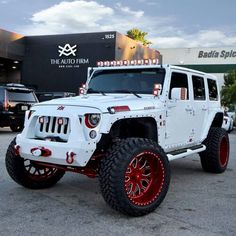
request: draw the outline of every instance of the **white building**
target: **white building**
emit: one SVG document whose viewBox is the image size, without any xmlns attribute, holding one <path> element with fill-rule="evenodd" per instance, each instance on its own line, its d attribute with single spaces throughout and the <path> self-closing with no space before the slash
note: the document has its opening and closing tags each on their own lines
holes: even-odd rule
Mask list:
<svg viewBox="0 0 236 236">
<path fill-rule="evenodd" d="M 170 64 L 182 66 L 202 71 L 209 73 L 214 74 L 218 77 L 220 86 L 224 85 L 224 74 L 233 69 L 236 69 L 236 47 L 218 47 L 214 48 L 185 48 L 161 49 L 159 50 L 163 57 L 163 64 Z"/>
</svg>

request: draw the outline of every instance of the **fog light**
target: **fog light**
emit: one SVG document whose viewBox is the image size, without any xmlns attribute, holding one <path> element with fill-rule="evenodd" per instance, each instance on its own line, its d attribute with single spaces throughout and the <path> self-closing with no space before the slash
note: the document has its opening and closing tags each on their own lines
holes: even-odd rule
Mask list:
<svg viewBox="0 0 236 236">
<path fill-rule="evenodd" d="M 44 117 L 43 116 L 39 118 L 39 123 L 42 124 L 44 123 Z"/>
<path fill-rule="evenodd" d="M 90 131 L 89 135 L 91 139 L 92 139 L 96 138 L 97 134 L 95 130 L 91 130 L 93 131 Z"/>
<path fill-rule="evenodd" d="M 57 123 L 58 121 L 58 125 L 63 125 L 64 122 L 62 121 L 64 121 L 63 118 L 58 118 Z"/>
</svg>

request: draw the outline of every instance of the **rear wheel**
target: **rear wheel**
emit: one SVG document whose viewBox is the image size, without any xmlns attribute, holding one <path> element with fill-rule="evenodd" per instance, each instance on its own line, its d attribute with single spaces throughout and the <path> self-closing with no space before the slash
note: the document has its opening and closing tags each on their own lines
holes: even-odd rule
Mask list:
<svg viewBox="0 0 236 236">
<path fill-rule="evenodd" d="M 229 140 L 227 132 L 224 129 L 220 128 L 214 127 L 212 128 L 211 128 L 208 134 L 207 139 L 203 142 L 206 146 L 206 150 L 205 151 L 200 153 L 201 162 L 203 170 L 207 172 L 217 173 L 221 173 L 225 171 L 227 167 L 229 158 Z"/>
<path fill-rule="evenodd" d="M 153 211 L 158 207 L 165 197 L 168 190 L 170 179 L 170 171 L 168 159 L 161 147 L 151 140 L 138 138 L 129 138 L 118 143 L 113 146 L 107 157 L 102 160 L 99 172 L 99 179 L 102 193 L 105 200 L 111 207 L 125 214 L 135 216 L 139 216 L 147 214 Z"/>
<path fill-rule="evenodd" d="M 5 160 L 6 166 L 8 173 L 13 180 L 19 184 L 25 187 L 33 189 L 37 189 L 48 188 L 54 185 L 62 178 L 65 173 L 65 171 L 56 168 L 43 166 L 36 162 L 26 159 L 24 159 L 18 155 L 16 155 L 14 145 L 15 147 L 15 139 L 14 139 L 9 146 L 7 151 Z"/>
</svg>

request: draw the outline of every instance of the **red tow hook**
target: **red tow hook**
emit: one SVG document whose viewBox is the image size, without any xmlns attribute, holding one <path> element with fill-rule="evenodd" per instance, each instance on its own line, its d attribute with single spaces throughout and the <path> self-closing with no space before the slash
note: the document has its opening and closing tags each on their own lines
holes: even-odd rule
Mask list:
<svg viewBox="0 0 236 236">
<path fill-rule="evenodd" d="M 73 152 L 67 152 L 66 155 L 66 161 L 68 164 L 72 164 L 74 161 L 74 157 L 77 155 Z"/>
<path fill-rule="evenodd" d="M 16 157 L 17 156 L 21 155 L 20 154 L 20 146 L 19 145 L 15 145 L 14 148 Z"/>
<path fill-rule="evenodd" d="M 31 151 L 32 155 L 35 156 L 40 157 L 38 156 L 46 157 L 51 156 L 52 153 L 51 150 L 48 149 L 43 147 L 35 147 L 37 148 L 32 148 Z"/>
</svg>

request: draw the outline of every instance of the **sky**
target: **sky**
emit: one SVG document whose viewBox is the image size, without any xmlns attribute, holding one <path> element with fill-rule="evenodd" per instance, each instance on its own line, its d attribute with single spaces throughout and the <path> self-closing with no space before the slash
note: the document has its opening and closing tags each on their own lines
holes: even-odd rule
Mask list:
<svg viewBox="0 0 236 236">
<path fill-rule="evenodd" d="M 169 0 L 122 0 L 118 1 L 100 0 L 87 1 L 83 0 L 0 0 L 0 28 L 25 35 L 36 35 L 55 34 L 78 33 L 109 31 L 117 31 L 124 34 L 129 30 L 135 27 L 149 34 L 145 37 L 152 42 L 151 47 L 156 49 L 165 48 L 215 47 L 230 46 L 236 46 L 236 0 Z"/>
</svg>

